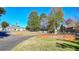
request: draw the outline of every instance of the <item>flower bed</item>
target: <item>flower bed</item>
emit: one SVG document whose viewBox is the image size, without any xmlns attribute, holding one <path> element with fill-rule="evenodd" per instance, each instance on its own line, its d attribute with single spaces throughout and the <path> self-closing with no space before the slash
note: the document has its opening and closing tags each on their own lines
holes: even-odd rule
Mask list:
<svg viewBox="0 0 79 59">
<path fill-rule="evenodd" d="M 49 38 L 60 39 L 64 40 L 73 41 L 75 40 L 75 35 L 67 34 L 43 34 L 39 36 L 42 38 Z"/>
</svg>

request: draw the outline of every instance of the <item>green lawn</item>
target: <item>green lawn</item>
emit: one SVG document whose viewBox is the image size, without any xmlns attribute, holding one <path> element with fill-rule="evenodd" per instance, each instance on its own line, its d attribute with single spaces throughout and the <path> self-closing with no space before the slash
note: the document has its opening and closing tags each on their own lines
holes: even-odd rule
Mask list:
<svg viewBox="0 0 79 59">
<path fill-rule="evenodd" d="M 78 46 L 79 47 L 79 45 L 73 42 L 69 42 L 69 41 L 64 41 L 60 39 L 42 39 L 42 38 L 33 37 L 33 38 L 27 40 L 19 44 L 15 47 L 12 50 L 14 51 L 75 51 L 75 50 L 79 50 Z M 57 44 L 57 43 L 60 43 L 60 44 Z M 60 44 L 62 44 L 61 46 Z M 64 44 L 64 45 L 63 45 Z"/>
</svg>

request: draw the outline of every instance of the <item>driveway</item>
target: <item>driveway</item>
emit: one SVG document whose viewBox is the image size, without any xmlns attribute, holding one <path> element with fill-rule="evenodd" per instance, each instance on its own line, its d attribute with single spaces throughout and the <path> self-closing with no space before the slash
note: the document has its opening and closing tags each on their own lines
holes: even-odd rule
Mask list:
<svg viewBox="0 0 79 59">
<path fill-rule="evenodd" d="M 10 35 L 12 36 L 8 36 L 6 37 L 0 38 L 0 51 L 9 51 L 18 44 L 23 41 L 29 38 L 34 37 L 32 36 L 16 36 Z"/>
</svg>

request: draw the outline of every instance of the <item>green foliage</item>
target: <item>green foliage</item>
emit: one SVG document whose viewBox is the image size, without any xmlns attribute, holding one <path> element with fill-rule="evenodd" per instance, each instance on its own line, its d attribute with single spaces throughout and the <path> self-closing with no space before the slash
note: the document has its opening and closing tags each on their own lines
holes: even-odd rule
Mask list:
<svg viewBox="0 0 79 59">
<path fill-rule="evenodd" d="M 0 7 L 0 17 L 3 13 L 4 15 L 6 11 L 5 10 L 3 7 Z"/>
<path fill-rule="evenodd" d="M 31 29 L 27 26 L 24 28 L 27 30 Z"/>
<path fill-rule="evenodd" d="M 44 13 L 43 12 L 40 16 L 40 28 L 43 32 L 44 31 L 48 29 L 48 19 L 46 14 Z"/>
<path fill-rule="evenodd" d="M 64 32 L 65 31 L 65 27 L 62 25 L 61 24 L 60 31 L 60 32 Z"/>
<path fill-rule="evenodd" d="M 38 15 L 36 11 L 32 11 L 29 16 L 29 18 L 28 27 L 29 27 L 31 31 L 35 31 L 39 30 L 40 24 L 39 16 Z"/>
<path fill-rule="evenodd" d="M 51 31 L 55 29 L 54 26 L 54 18 L 50 19 L 49 22 L 48 27 L 49 31 Z"/>
<path fill-rule="evenodd" d="M 44 13 L 43 12 L 40 16 L 40 21 L 42 18 L 46 18 L 48 16 Z"/>
<path fill-rule="evenodd" d="M 9 24 L 5 21 L 1 23 L 3 29 L 9 26 Z"/>
<path fill-rule="evenodd" d="M 55 31 L 61 24 L 64 20 L 63 15 L 62 9 L 57 7 L 58 8 L 53 8 L 53 10 L 51 10 L 51 15 L 49 17 L 44 13 L 41 14 L 40 17 L 38 15 L 36 11 L 32 11 L 29 16 L 28 28 L 32 31 L 40 30 L 40 26 L 41 28 L 40 24 L 41 20 L 45 18 L 46 20 L 46 18 L 49 19 L 48 23 L 47 27 L 48 25 L 48 30 L 51 31 Z M 47 24 L 46 22 L 45 26 Z M 42 21 L 42 23 L 43 23 L 43 22 Z M 44 23 L 45 23 L 45 22 L 44 21 Z M 42 25 L 42 27 L 43 27 L 43 26 Z"/>
<path fill-rule="evenodd" d="M 64 20 L 63 15 L 62 9 L 60 8 L 53 8 L 52 12 L 53 12 L 49 18 L 49 30 L 54 30 L 58 28 L 56 27 L 59 27 Z"/>
</svg>

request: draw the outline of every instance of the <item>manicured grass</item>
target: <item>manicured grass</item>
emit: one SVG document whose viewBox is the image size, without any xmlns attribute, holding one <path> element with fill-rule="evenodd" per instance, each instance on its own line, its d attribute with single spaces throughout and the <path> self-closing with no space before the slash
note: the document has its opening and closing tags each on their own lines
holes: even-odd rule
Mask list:
<svg viewBox="0 0 79 59">
<path fill-rule="evenodd" d="M 19 44 L 11 50 L 16 51 L 74 51 L 76 49 L 73 47 L 77 46 L 75 47 L 79 47 L 79 45 L 72 42 L 60 40 L 61 39 L 44 39 L 36 37 L 34 37 L 32 38 L 27 40 Z M 62 48 L 62 46 L 58 47 L 56 43 L 58 42 L 59 43 L 66 43 L 66 46 L 68 47 Z"/>
</svg>

